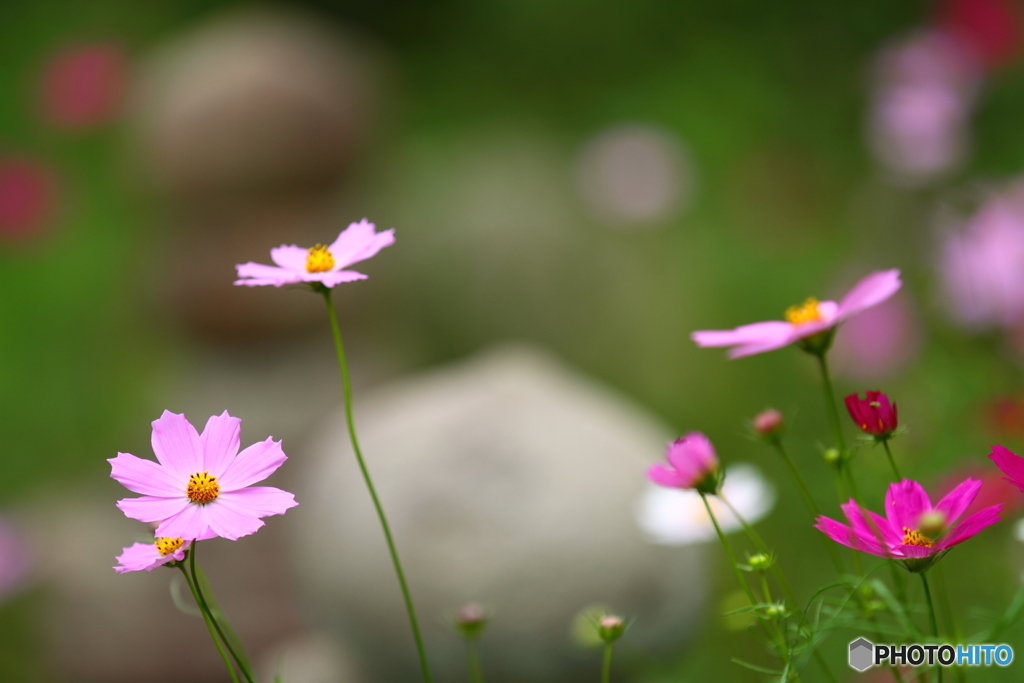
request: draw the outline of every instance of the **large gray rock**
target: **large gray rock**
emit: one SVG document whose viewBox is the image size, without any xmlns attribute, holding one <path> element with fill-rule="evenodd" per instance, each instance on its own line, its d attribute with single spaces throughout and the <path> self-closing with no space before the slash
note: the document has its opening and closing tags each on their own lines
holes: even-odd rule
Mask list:
<svg viewBox="0 0 1024 683">
<path fill-rule="evenodd" d="M 355 397 L 355 409 L 361 444 L 389 519 L 405 568 L 438 680 L 459 680 L 465 676 L 461 643 L 445 620 L 464 602 L 477 599 L 493 610 L 494 618 L 481 643 L 488 682 L 567 681 L 593 678 L 597 655 L 582 652 L 570 641 L 570 623 L 581 608 L 600 603 L 638 621 L 621 643 L 620 652 L 676 644 L 686 638 L 704 592 L 700 545 L 669 549 L 648 544 L 634 522 L 633 508 L 644 488 L 644 467 L 661 456 L 670 431 L 631 401 L 570 370 L 542 352 L 522 347 L 507 347 Z M 362 664 L 374 681 L 408 681 L 416 678 L 415 650 L 381 530 L 350 447 L 341 410 L 294 453 L 292 463 L 302 468 L 295 492 L 303 507 L 302 524 L 293 527 L 300 584 L 311 621 L 342 635 L 364 658 Z"/>
</svg>

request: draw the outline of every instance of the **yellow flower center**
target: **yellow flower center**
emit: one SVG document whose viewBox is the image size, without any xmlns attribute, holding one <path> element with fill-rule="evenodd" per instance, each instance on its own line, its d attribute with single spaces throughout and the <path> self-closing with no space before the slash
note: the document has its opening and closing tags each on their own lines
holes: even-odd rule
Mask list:
<svg viewBox="0 0 1024 683">
<path fill-rule="evenodd" d="M 906 527 L 902 527 L 905 534 L 903 541 L 903 544 L 919 546 L 929 548 L 933 547 L 934 543 L 932 540 L 925 536 L 918 530 L 912 530 Z"/>
<path fill-rule="evenodd" d="M 306 269 L 308 273 L 326 272 L 332 269 L 335 265 L 335 261 L 327 246 L 318 244 L 309 249 L 309 253 L 307 258 Z"/>
<path fill-rule="evenodd" d="M 822 321 L 824 319 L 819 310 L 819 301 L 813 297 L 809 297 L 803 304 L 791 306 L 785 311 L 785 319 L 790 323 L 796 325 Z"/>
<path fill-rule="evenodd" d="M 217 498 L 219 494 L 220 488 L 215 476 L 210 476 L 207 471 L 193 473 L 190 477 L 187 489 L 187 494 L 190 500 L 197 503 L 205 504 Z"/>
<path fill-rule="evenodd" d="M 175 552 L 184 544 L 184 539 L 180 537 L 176 538 L 162 537 L 157 537 L 154 544 L 161 556 L 166 556 Z"/>
</svg>

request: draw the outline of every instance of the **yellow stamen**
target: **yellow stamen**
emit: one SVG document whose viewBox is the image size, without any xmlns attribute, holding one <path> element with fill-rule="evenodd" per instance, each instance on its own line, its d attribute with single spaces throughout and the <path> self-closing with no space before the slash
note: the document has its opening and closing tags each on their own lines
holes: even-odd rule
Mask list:
<svg viewBox="0 0 1024 683">
<path fill-rule="evenodd" d="M 161 556 L 166 556 L 175 552 L 184 544 L 184 539 L 180 537 L 176 538 L 162 537 L 157 537 L 155 540 L 155 545 Z"/>
<path fill-rule="evenodd" d="M 905 534 L 903 541 L 904 544 L 919 546 L 929 548 L 933 547 L 934 543 L 935 542 L 925 536 L 919 530 L 912 530 L 906 527 L 902 527 Z"/>
<path fill-rule="evenodd" d="M 797 325 L 815 322 L 819 322 L 824 319 L 819 310 L 819 301 L 813 297 L 809 297 L 803 304 L 791 306 L 785 311 L 785 319 L 792 324 Z"/>
<path fill-rule="evenodd" d="M 219 494 L 220 488 L 215 476 L 210 476 L 207 471 L 193 473 L 190 477 L 187 489 L 187 494 L 190 500 L 197 503 L 205 504 L 217 498 Z"/>
<path fill-rule="evenodd" d="M 325 245 L 318 244 L 309 249 L 309 253 L 307 258 L 306 269 L 308 273 L 324 272 L 329 271 L 334 267 L 335 263 L 333 256 Z"/>
</svg>

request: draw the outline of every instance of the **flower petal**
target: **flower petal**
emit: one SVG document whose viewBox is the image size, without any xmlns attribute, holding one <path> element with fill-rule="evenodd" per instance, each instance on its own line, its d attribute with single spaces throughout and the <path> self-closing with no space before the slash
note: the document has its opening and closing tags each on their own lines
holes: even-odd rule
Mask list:
<svg viewBox="0 0 1024 683">
<path fill-rule="evenodd" d="M 655 463 L 648 468 L 647 473 L 647 478 L 652 482 L 661 486 L 675 488 L 687 488 L 690 484 L 678 471 L 666 467 L 660 463 Z"/>
<path fill-rule="evenodd" d="M 131 546 L 123 548 L 122 554 L 115 558 L 119 564 L 113 568 L 118 573 L 124 573 L 130 571 L 139 571 L 144 570 L 149 571 L 163 563 L 163 558 L 153 543 L 146 543 L 136 542 Z M 167 562 L 174 558 L 168 556 Z"/>
<path fill-rule="evenodd" d="M 298 505 L 293 494 L 274 487 L 249 487 L 235 491 L 222 493 L 218 499 L 229 505 L 233 509 L 257 515 L 259 517 L 284 514 L 286 510 Z"/>
<path fill-rule="evenodd" d="M 848 318 L 889 298 L 901 288 L 900 273 L 898 269 L 874 272 L 861 280 L 843 297 L 839 304 L 837 314 L 837 318 L 841 320 Z"/>
<path fill-rule="evenodd" d="M 309 250 L 293 245 L 281 245 L 280 247 L 272 248 L 270 252 L 272 261 L 282 268 L 295 273 L 305 273 L 307 261 L 309 256 Z"/>
<path fill-rule="evenodd" d="M 145 496 L 137 498 L 128 498 L 117 501 L 117 506 L 127 517 L 146 523 L 161 522 L 182 512 L 191 503 L 183 493 L 179 498 L 169 498 L 150 496 Z M 159 536 L 166 536 L 190 538 L 181 534 L 168 534 L 160 533 Z"/>
<path fill-rule="evenodd" d="M 394 229 L 375 233 L 375 225 L 364 218 L 360 223 L 351 223 L 328 248 L 335 260 L 335 268 L 341 269 L 358 262 L 372 257 L 382 249 L 394 243 Z"/>
<path fill-rule="evenodd" d="M 339 271 L 318 273 L 310 274 L 303 279 L 306 281 L 315 281 L 320 282 L 329 288 L 341 283 L 367 279 L 367 276 L 356 271 L 346 270 Z"/>
<path fill-rule="evenodd" d="M 895 548 L 893 554 L 908 558 L 924 558 L 935 554 L 942 549 L 937 546 L 928 547 L 924 546 L 909 544 L 901 544 Z"/>
<path fill-rule="evenodd" d="M 177 514 L 163 520 L 155 531 L 155 535 L 159 537 L 169 537 L 174 538 L 179 537 L 190 540 L 210 537 L 211 528 L 208 519 L 207 509 L 214 505 L 216 501 L 214 503 L 208 504 L 189 503 Z"/>
<path fill-rule="evenodd" d="M 125 453 L 118 453 L 117 457 L 106 460 L 111 464 L 111 477 L 133 492 L 145 495 L 168 497 L 172 497 L 184 495 L 187 483 L 187 479 L 178 480 L 166 469 L 156 462 Z"/>
<path fill-rule="evenodd" d="M 236 265 L 237 274 L 240 279 L 236 280 L 233 284 L 249 286 L 272 285 L 278 287 L 287 284 L 297 283 L 302 281 L 300 274 L 284 269 L 257 263 L 249 262 L 249 263 Z"/>
<path fill-rule="evenodd" d="M 152 446 L 158 460 L 166 468 L 177 478 L 186 482 L 191 473 L 203 470 L 202 448 L 199 435 L 183 414 L 175 414 L 165 410 L 161 417 L 152 423 Z"/>
<path fill-rule="evenodd" d="M 851 525 L 854 532 L 859 537 L 875 541 L 883 551 L 887 547 L 901 544 L 904 537 L 902 532 L 898 533 L 893 530 L 888 520 L 870 511 L 861 508 L 852 500 L 848 503 L 840 506 Z"/>
<path fill-rule="evenodd" d="M 732 330 L 712 330 L 696 331 L 691 334 L 691 339 L 701 347 L 715 347 L 734 346 L 748 344 L 774 344 L 790 338 L 795 326 L 789 323 L 781 321 L 766 321 L 738 327 Z M 790 342 L 782 342 L 782 346 Z"/>
<path fill-rule="evenodd" d="M 922 514 L 932 509 L 929 497 L 921 485 L 915 481 L 905 479 L 899 482 L 892 483 L 887 492 L 885 500 L 885 509 L 886 515 L 894 531 L 901 532 L 903 528 L 916 529 Z"/>
<path fill-rule="evenodd" d="M 819 516 L 814 527 L 828 536 L 833 540 L 853 549 L 884 557 L 890 556 L 872 537 L 865 538 L 858 535 L 851 528 L 825 516 Z"/>
<path fill-rule="evenodd" d="M 270 476 L 287 458 L 282 449 L 280 441 L 274 441 L 272 437 L 268 437 L 265 441 L 256 443 L 241 451 L 234 459 L 220 478 L 221 492 L 234 491 L 263 480 Z"/>
<path fill-rule="evenodd" d="M 229 415 L 225 410 L 221 415 L 210 417 L 200 437 L 203 455 L 202 471 L 207 469 L 212 476 L 220 478 L 239 451 L 241 419 Z"/>
<path fill-rule="evenodd" d="M 210 528 L 218 535 L 229 540 L 236 540 L 241 537 L 252 534 L 265 524 L 254 514 L 229 502 L 222 497 L 207 506 L 208 520 Z"/>
<path fill-rule="evenodd" d="M 948 548 L 967 540 L 985 528 L 999 521 L 1002 504 L 998 504 L 983 509 L 965 519 L 951 532 L 936 545 L 942 549 Z"/>
<path fill-rule="evenodd" d="M 950 491 L 934 508 L 944 513 L 946 517 L 946 524 L 950 526 L 962 515 L 974 500 L 980 490 L 982 482 L 976 479 L 969 478 Z"/>
<path fill-rule="evenodd" d="M 1004 447 L 1000 445 L 994 445 L 989 457 L 1003 473 L 1007 475 L 1006 480 L 1012 483 L 1024 492 L 1024 459 Z"/>
</svg>

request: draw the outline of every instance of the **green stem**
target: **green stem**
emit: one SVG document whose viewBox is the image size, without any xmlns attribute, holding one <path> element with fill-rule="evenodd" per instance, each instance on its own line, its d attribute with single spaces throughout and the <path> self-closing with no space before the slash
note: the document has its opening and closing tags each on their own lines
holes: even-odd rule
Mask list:
<svg viewBox="0 0 1024 683">
<path fill-rule="evenodd" d="M 604 651 L 602 671 L 601 683 L 610 683 L 610 676 L 612 656 L 612 643 L 606 643 L 604 647 Z"/>
<path fill-rule="evenodd" d="M 208 615 L 218 635 L 232 657 L 248 683 L 255 683 L 255 678 L 245 663 L 248 658 L 240 657 L 225 634 L 218 621 L 214 616 L 204 595 L 197 574 L 195 560 L 198 541 L 193 541 L 189 551 L 189 567 L 194 588 L 194 594 L 201 611 Z"/>
<path fill-rule="evenodd" d="M 781 438 L 773 438 L 772 444 L 780 454 L 799 490 L 804 500 L 806 506 L 815 522 L 821 514 L 799 470 L 783 446 Z M 820 536 L 837 571 L 840 575 L 845 573 L 845 568 L 834 544 L 825 535 Z"/>
<path fill-rule="evenodd" d="M 340 330 L 332 302 L 329 288 L 323 287 L 322 292 L 327 307 L 335 343 L 343 387 L 345 412 L 349 436 L 357 461 L 380 522 L 400 586 L 419 658 L 424 682 L 432 683 L 429 666 L 412 599 L 387 520 L 359 446 L 352 412 L 352 395 L 349 374 Z"/>
<path fill-rule="evenodd" d="M 929 613 L 933 634 L 937 639 L 939 636 L 939 632 L 934 605 L 925 572 L 920 573 L 929 609 Z M 939 666 L 937 670 L 938 682 L 942 683 L 943 677 L 943 667 Z"/>
<path fill-rule="evenodd" d="M 889 446 L 888 440 L 887 438 L 882 440 L 883 445 L 894 473 L 896 477 L 897 482 L 902 480 L 903 478 L 897 466 Z"/>
<path fill-rule="evenodd" d="M 183 562 L 175 562 L 176 566 L 180 569 L 186 581 L 207 626 L 214 643 L 224 662 L 234 683 L 239 683 L 235 670 L 217 635 L 211 615 L 206 611 L 202 609 L 200 599 L 192 580 L 185 568 Z"/>
<path fill-rule="evenodd" d="M 470 683 L 485 683 L 479 650 L 476 638 L 466 638 L 468 675 Z"/>
<path fill-rule="evenodd" d="M 815 353 L 818 360 L 822 378 L 824 395 L 826 406 L 833 428 L 836 446 L 840 453 L 841 470 L 845 473 L 852 497 L 857 501 L 861 500 L 849 463 L 849 455 L 844 438 L 829 371 L 826 352 Z"/>
</svg>

